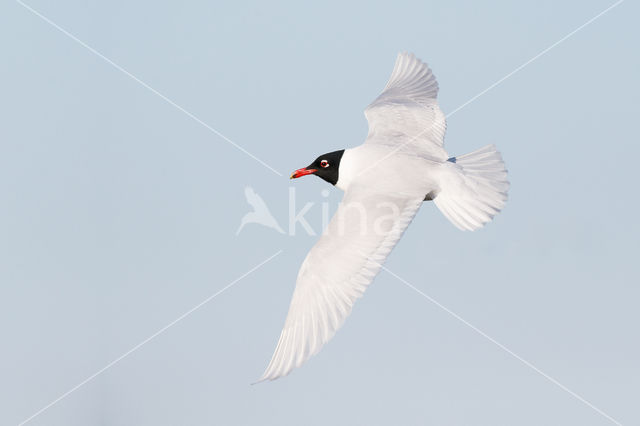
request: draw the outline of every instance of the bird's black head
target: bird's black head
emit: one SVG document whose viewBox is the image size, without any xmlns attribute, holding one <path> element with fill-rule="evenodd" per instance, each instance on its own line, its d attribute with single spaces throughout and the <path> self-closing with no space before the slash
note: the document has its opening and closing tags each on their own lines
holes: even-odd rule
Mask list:
<svg viewBox="0 0 640 426">
<path fill-rule="evenodd" d="M 298 178 L 305 175 L 314 174 L 334 185 L 338 182 L 339 174 L 339 165 L 344 152 L 344 150 L 339 150 L 319 156 L 315 161 L 308 166 L 294 171 L 290 177 L 291 179 Z"/>
</svg>

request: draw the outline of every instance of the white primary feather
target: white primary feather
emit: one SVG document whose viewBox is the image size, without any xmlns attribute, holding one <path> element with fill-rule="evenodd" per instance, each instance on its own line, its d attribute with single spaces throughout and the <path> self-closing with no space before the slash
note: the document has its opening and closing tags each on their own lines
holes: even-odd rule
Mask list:
<svg viewBox="0 0 640 426">
<path fill-rule="evenodd" d="M 422 197 L 410 197 L 399 195 L 374 193 L 363 188 L 359 190 L 351 190 L 347 193 L 325 232 L 307 256 L 299 272 L 295 289 L 283 330 L 271 361 L 260 381 L 271 380 L 287 375 L 293 368 L 298 367 L 318 351 L 335 333 L 351 312 L 353 304 L 364 292 L 418 210 L 423 201 Z"/>
<path fill-rule="evenodd" d="M 382 93 L 365 109 L 365 115 L 369 123 L 369 133 L 366 143 L 391 146 L 398 151 L 439 161 L 445 161 L 448 157 L 443 145 L 446 128 L 446 118 L 437 104 L 438 84 L 434 75 L 429 67 L 412 54 L 402 53 L 398 55 L 394 69 L 390 78 Z"/>
</svg>

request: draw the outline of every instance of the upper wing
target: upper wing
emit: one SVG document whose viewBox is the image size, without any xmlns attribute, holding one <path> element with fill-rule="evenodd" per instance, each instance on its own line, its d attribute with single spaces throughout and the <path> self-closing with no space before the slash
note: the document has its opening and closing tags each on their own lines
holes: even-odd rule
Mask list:
<svg viewBox="0 0 640 426">
<path fill-rule="evenodd" d="M 364 194 L 357 190 L 349 189 L 325 232 L 307 256 L 301 267 L 287 317 L 278 343 L 270 363 L 260 380 L 272 380 L 288 374 L 293 368 L 298 367 L 318 351 L 335 333 L 350 313 L 354 302 L 362 295 L 379 270 L 380 266 L 400 238 L 422 204 L 423 198 L 396 194 Z"/>
<path fill-rule="evenodd" d="M 443 147 L 444 136 L 446 129 L 446 118 L 437 104 L 438 84 L 435 77 L 429 67 L 418 59 L 413 54 L 405 53 L 399 53 L 393 72 L 384 90 L 364 111 L 369 124 L 369 132 L 367 143 L 388 145 L 397 150 L 411 153 L 442 161 L 449 157 Z"/>
</svg>

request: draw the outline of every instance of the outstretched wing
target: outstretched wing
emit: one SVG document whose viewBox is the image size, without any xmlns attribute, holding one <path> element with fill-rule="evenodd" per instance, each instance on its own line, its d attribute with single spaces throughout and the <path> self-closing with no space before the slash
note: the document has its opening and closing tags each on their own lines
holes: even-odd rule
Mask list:
<svg viewBox="0 0 640 426">
<path fill-rule="evenodd" d="M 300 366 L 310 357 L 318 352 L 325 343 L 330 340 L 349 314 L 355 301 L 362 295 L 379 270 L 380 266 L 400 238 L 422 204 L 423 197 L 389 194 L 364 193 L 358 189 L 349 189 L 325 232 L 307 256 L 301 267 L 287 317 L 278 343 L 270 363 L 260 380 L 272 380 L 287 375 L 292 369 Z"/>
<path fill-rule="evenodd" d="M 388 145 L 399 151 L 421 156 L 431 159 L 445 161 L 448 157 L 443 145 L 446 128 L 446 118 L 437 104 L 438 84 L 430 68 L 410 53 L 399 53 L 393 72 L 384 90 L 364 111 L 369 124 L 369 133 L 366 143 Z"/>
</svg>

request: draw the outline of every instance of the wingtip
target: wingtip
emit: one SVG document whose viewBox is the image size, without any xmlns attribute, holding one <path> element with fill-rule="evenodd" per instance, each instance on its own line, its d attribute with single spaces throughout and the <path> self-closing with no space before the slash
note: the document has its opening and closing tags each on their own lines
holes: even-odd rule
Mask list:
<svg viewBox="0 0 640 426">
<path fill-rule="evenodd" d="M 266 374 L 266 371 L 257 381 L 250 383 L 252 386 L 254 385 L 268 381 L 273 381 L 273 380 L 278 377 L 271 377 Z"/>
<path fill-rule="evenodd" d="M 269 368 L 267 368 L 263 373 L 260 378 L 255 381 L 251 383 L 252 386 L 263 382 L 273 380 L 278 377 L 275 377 L 274 379 L 273 375 L 270 375 L 269 372 Z"/>
<path fill-rule="evenodd" d="M 403 58 L 407 58 L 413 61 L 418 61 L 422 63 L 422 62 L 414 53 L 409 51 L 403 50 L 404 51 L 400 51 L 397 56 L 398 59 Z"/>
</svg>

